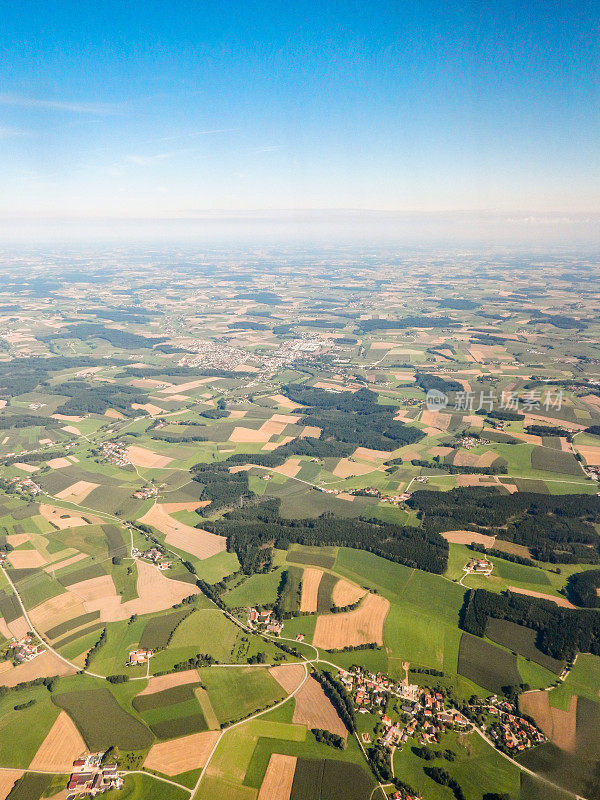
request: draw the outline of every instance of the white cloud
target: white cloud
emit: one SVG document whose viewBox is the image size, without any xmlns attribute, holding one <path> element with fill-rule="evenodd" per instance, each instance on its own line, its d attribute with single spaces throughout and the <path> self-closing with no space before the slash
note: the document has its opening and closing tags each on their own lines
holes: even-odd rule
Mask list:
<svg viewBox="0 0 600 800">
<path fill-rule="evenodd" d="M 82 114 L 103 115 L 108 115 L 120 113 L 122 107 L 112 104 L 57 100 L 49 100 L 33 98 L 10 94 L 0 93 L 0 105 L 10 106 L 29 109 L 40 109 L 54 111 L 63 111 Z"/>
</svg>

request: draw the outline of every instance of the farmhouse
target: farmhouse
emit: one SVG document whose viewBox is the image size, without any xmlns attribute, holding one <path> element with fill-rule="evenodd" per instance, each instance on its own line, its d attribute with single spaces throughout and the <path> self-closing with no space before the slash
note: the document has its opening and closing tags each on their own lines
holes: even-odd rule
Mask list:
<svg viewBox="0 0 600 800">
<path fill-rule="evenodd" d="M 152 655 L 152 651 L 145 649 L 138 649 L 129 653 L 129 660 L 127 664 L 128 666 L 133 665 L 143 664 L 147 663 L 150 659 Z"/>
<path fill-rule="evenodd" d="M 125 783 L 120 776 L 116 764 L 102 765 L 103 752 L 98 752 L 76 759 L 73 763 L 73 770 L 66 789 L 76 795 L 95 796 L 110 789 L 120 790 Z"/>
</svg>

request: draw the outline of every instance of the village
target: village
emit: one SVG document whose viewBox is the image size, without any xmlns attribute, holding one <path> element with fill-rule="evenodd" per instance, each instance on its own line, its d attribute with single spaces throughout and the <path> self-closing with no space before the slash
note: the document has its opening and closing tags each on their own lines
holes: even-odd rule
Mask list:
<svg viewBox="0 0 600 800">
<path fill-rule="evenodd" d="M 129 466 L 131 462 L 128 457 L 125 442 L 118 441 L 120 442 L 104 442 L 100 443 L 100 450 L 103 459 L 109 463 L 119 467 Z"/>
<path fill-rule="evenodd" d="M 485 714 L 485 722 L 479 725 L 481 732 L 492 740 L 496 747 L 504 752 L 521 752 L 545 741 L 544 735 L 527 719 L 521 717 L 515 705 L 506 699 L 493 695 L 485 699 L 473 698 L 469 706 L 461 711 L 453 705 L 445 690 L 440 687 L 433 689 L 409 683 L 408 674 L 408 665 L 404 664 L 406 678 L 400 683 L 381 673 L 373 674 L 358 666 L 353 666 L 348 670 L 340 670 L 340 680 L 354 701 L 357 713 L 361 715 L 375 714 L 381 718 L 372 733 L 365 731 L 360 735 L 363 745 L 372 744 L 372 734 L 379 744 L 393 753 L 396 748 L 400 748 L 410 739 L 418 741 L 422 745 L 427 746 L 440 744 L 441 736 L 448 731 L 468 732 L 477 726 L 472 720 L 475 715 Z"/>
</svg>

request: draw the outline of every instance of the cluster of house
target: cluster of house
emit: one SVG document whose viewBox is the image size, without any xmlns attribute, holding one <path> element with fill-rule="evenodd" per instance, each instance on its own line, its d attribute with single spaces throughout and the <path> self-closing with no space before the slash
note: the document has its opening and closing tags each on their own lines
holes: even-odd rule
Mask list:
<svg viewBox="0 0 600 800">
<path fill-rule="evenodd" d="M 46 403 L 37 402 L 33 402 L 29 404 L 28 408 L 31 410 L 38 410 L 46 406 Z"/>
<path fill-rule="evenodd" d="M 368 673 L 355 666 L 349 671 L 340 671 L 340 679 L 353 698 L 359 713 L 380 713 L 383 731 L 379 742 L 385 747 L 390 748 L 401 746 L 410 738 L 419 735 L 422 742 L 426 744 L 438 743 L 440 734 L 449 728 L 461 730 L 469 727 L 469 722 L 465 716 L 455 708 L 447 708 L 443 695 L 439 692 L 431 692 L 405 680 L 401 683 L 395 682 L 386 675 Z M 401 711 L 413 718 L 406 725 L 399 720 L 394 722 L 383 710 L 391 698 L 398 698 L 402 704 Z M 370 734 L 362 733 L 362 739 L 365 744 L 370 743 Z"/>
<path fill-rule="evenodd" d="M 506 700 L 500 699 L 495 694 L 483 701 L 478 701 L 478 707 L 493 717 L 498 718 L 489 727 L 489 736 L 497 744 L 503 745 L 507 750 L 521 752 L 545 741 L 544 735 L 529 721 L 519 716 L 514 705 Z"/>
<path fill-rule="evenodd" d="M 133 492 L 132 497 L 139 499 L 147 499 L 152 497 L 156 497 L 159 493 L 159 487 L 150 485 L 151 486 L 146 486 Z"/>
<path fill-rule="evenodd" d="M 600 482 L 600 466 L 583 466 L 584 470 L 588 477 L 595 481 Z"/>
<path fill-rule="evenodd" d="M 72 797 L 80 795 L 95 796 L 111 789 L 122 789 L 124 782 L 118 773 L 117 764 L 102 764 L 103 752 L 96 752 L 76 759 L 73 763 L 73 770 L 66 789 Z"/>
<path fill-rule="evenodd" d="M 149 663 L 148 662 L 153 654 L 151 650 L 142 648 L 138 648 L 137 650 L 131 651 L 129 653 L 129 659 L 126 666 L 132 666 Z"/>
<path fill-rule="evenodd" d="M 14 477 L 7 482 L 11 487 L 28 493 L 34 496 L 41 494 L 41 487 L 37 484 L 29 477 L 22 478 L 18 477 Z"/>
<path fill-rule="evenodd" d="M 463 567 L 464 573 L 473 573 L 482 574 L 488 576 L 490 575 L 493 569 L 493 564 L 484 558 L 473 558 Z"/>
<path fill-rule="evenodd" d="M 131 463 L 128 457 L 125 442 L 104 442 L 100 444 L 102 456 L 109 463 L 119 466 L 126 466 Z"/>
<path fill-rule="evenodd" d="M 170 569 L 172 566 L 172 562 L 164 559 L 164 553 L 159 548 L 155 547 L 149 548 L 148 550 L 142 551 L 136 547 L 132 547 L 132 558 L 140 558 L 151 561 L 157 566 L 159 570 L 164 571 Z"/>
<path fill-rule="evenodd" d="M 480 445 L 490 445 L 491 443 L 489 440 L 481 438 L 477 438 L 466 436 L 458 439 L 458 445 L 459 445 L 468 450 L 472 449 Z"/>
<path fill-rule="evenodd" d="M 19 638 L 13 638 L 9 646 L 14 651 L 13 660 L 17 665 L 32 660 L 38 655 L 44 651 L 44 649 L 41 645 L 33 643 L 31 634 L 28 633 Z"/>
<path fill-rule="evenodd" d="M 254 629 L 264 632 L 271 633 L 277 636 L 281 634 L 283 627 L 283 623 L 276 619 L 273 615 L 273 611 L 270 609 L 260 611 L 253 607 L 249 609 L 247 621 L 249 626 Z"/>
</svg>

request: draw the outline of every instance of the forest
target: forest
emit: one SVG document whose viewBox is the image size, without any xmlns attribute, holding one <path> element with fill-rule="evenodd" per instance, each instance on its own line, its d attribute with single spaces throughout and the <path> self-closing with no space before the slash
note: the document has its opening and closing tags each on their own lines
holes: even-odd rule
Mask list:
<svg viewBox="0 0 600 800">
<path fill-rule="evenodd" d="M 562 607 L 551 601 L 510 593 L 496 594 L 483 589 L 477 589 L 466 592 L 464 607 L 461 611 L 460 625 L 466 632 L 484 637 L 488 618 L 505 619 L 537 631 L 537 646 L 544 653 L 560 660 L 572 661 L 578 652 L 589 652 L 600 656 L 600 616 L 596 611 L 586 610 L 572 610 Z"/>
<path fill-rule="evenodd" d="M 538 560 L 553 563 L 599 563 L 600 539 L 592 523 L 600 522 L 600 497 L 593 495 L 547 495 L 529 492 L 504 494 L 490 487 L 464 487 L 442 493 L 429 490 L 416 491 L 408 501 L 408 505 L 417 511 L 425 529 L 432 532 L 462 529 L 483 530 L 505 540 L 528 547 L 533 557 Z"/>
<path fill-rule="evenodd" d="M 273 547 L 286 550 L 292 542 L 312 546 L 345 546 L 365 550 L 407 566 L 442 575 L 446 568 L 449 549 L 447 541 L 436 533 L 431 533 L 422 529 L 381 522 L 377 520 L 335 518 L 330 512 L 316 519 L 285 519 L 279 516 L 280 499 L 270 499 L 259 504 L 251 504 L 228 513 L 220 520 L 202 522 L 203 529 L 226 536 L 228 550 L 237 554 L 243 572 L 249 575 L 264 569 L 270 558 L 270 551 Z"/>
<path fill-rule="evenodd" d="M 292 401 L 308 407 L 303 413 L 303 421 L 305 425 L 320 427 L 322 430 L 321 439 L 334 439 L 373 449 L 392 450 L 406 444 L 415 443 L 424 437 L 423 432 L 394 419 L 394 408 L 377 404 L 377 394 L 367 389 L 361 389 L 354 393 L 348 392 L 333 393 L 324 390 L 292 385 L 288 385 L 282 390 Z"/>
<path fill-rule="evenodd" d="M 576 573 L 569 577 L 567 585 L 567 593 L 571 601 L 576 605 L 587 608 L 600 608 L 600 597 L 598 593 L 600 586 L 600 570 L 590 570 L 584 572 Z"/>
</svg>

